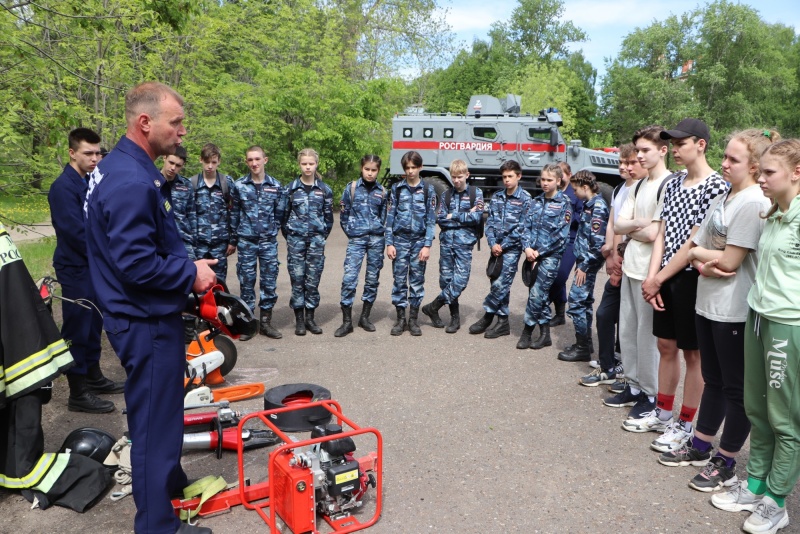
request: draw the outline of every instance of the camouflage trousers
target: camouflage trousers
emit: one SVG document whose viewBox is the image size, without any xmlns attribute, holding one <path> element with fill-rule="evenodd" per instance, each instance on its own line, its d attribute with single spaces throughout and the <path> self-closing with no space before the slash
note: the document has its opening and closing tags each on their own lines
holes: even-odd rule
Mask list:
<svg viewBox="0 0 800 534">
<path fill-rule="evenodd" d="M 586 278 L 583 286 L 575 286 L 574 280 L 568 296 L 568 309 L 567 314 L 572 318 L 577 336 L 578 335 L 590 337 L 593 317 L 594 290 L 597 274 L 597 269 L 586 273 Z"/>
<path fill-rule="evenodd" d="M 255 296 L 256 268 L 258 263 L 259 292 L 259 309 L 263 312 L 272 310 L 277 300 L 276 286 L 280 262 L 279 263 L 276 237 L 261 238 L 258 242 L 239 239 L 237 248 L 238 258 L 236 267 L 240 288 L 241 297 L 250 308 L 255 311 Z"/>
<path fill-rule="evenodd" d="M 439 284 L 441 291 L 441 296 L 444 300 L 448 304 L 457 300 L 466 287 L 470 276 L 473 251 L 473 245 L 442 244 L 440 248 L 439 271 Z"/>
<path fill-rule="evenodd" d="M 324 249 L 327 239 L 322 235 L 314 235 L 310 237 L 287 235 L 287 265 L 292 288 L 289 306 L 293 309 L 316 309 L 320 304 L 319 284 L 325 261 Z"/>
<path fill-rule="evenodd" d="M 341 306 L 352 306 L 355 298 L 360 271 L 365 255 L 367 260 L 362 301 L 373 303 L 376 299 L 380 272 L 384 264 L 384 257 L 385 239 L 383 235 L 366 235 L 349 239 L 344 264 L 344 272 L 341 290 Z"/>
<path fill-rule="evenodd" d="M 483 307 L 486 312 L 503 316 L 509 316 L 509 310 L 510 290 L 519 266 L 519 261 L 521 253 L 521 249 L 508 249 L 503 256 L 503 262 L 501 274 L 495 280 L 491 281 L 490 290 L 483 303 Z"/>
<path fill-rule="evenodd" d="M 548 324 L 552 318 L 549 302 L 549 291 L 557 275 L 561 257 L 549 257 L 541 259 L 536 279 L 530 288 L 529 295 L 526 307 L 524 321 L 526 325 L 531 326 Z"/>
<path fill-rule="evenodd" d="M 198 259 L 218 259 L 218 264 L 210 266 L 216 274 L 218 278 L 225 282 L 227 278 L 228 259 L 226 255 L 227 247 L 227 242 L 212 244 L 204 244 L 200 243 L 195 246 L 195 257 Z"/>
<path fill-rule="evenodd" d="M 395 238 L 396 257 L 392 264 L 394 281 L 392 291 L 392 304 L 396 307 L 404 308 L 409 307 L 419 308 L 424 296 L 424 279 L 427 262 L 420 262 L 418 256 L 425 243 L 421 237 L 410 240 Z"/>
</svg>

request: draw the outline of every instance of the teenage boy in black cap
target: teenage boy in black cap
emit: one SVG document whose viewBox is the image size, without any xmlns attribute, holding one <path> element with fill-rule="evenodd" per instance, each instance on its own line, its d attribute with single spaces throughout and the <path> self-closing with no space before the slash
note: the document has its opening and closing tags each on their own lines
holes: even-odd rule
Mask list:
<svg viewBox="0 0 800 534">
<path fill-rule="evenodd" d="M 647 278 L 642 287 L 642 295 L 653 307 L 653 335 L 657 337 L 660 356 L 658 375 L 658 391 L 655 410 L 624 422 L 623 429 L 633 432 L 664 432 L 650 445 L 655 451 L 668 452 L 680 449 L 691 436 L 693 419 L 698 407 L 704 386 L 695 326 L 695 307 L 698 273 L 688 262 L 688 252 L 691 247 L 691 240 L 701 223 L 712 199 L 726 191 L 728 186 L 721 176 L 708 165 L 705 154 L 710 138 L 708 126 L 699 119 L 688 118 L 681 121 L 674 129 L 661 132 L 661 139 L 670 139 L 675 162 L 685 167 L 666 186 L 662 211 L 654 217 L 661 222 L 655 242 Z M 683 401 L 678 422 L 674 422 L 672 412 L 675 395 L 680 379 L 679 350 L 683 350 L 686 367 Z"/>
</svg>

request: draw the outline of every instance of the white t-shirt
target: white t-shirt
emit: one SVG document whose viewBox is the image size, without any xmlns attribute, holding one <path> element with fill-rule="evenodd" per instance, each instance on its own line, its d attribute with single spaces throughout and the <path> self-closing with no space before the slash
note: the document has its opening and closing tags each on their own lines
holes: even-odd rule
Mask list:
<svg viewBox="0 0 800 534">
<path fill-rule="evenodd" d="M 629 220 L 645 218 L 652 221 L 656 215 L 661 212 L 663 201 L 663 194 L 659 200 L 657 193 L 662 182 L 672 174 L 666 173 L 660 177 L 644 179 L 633 186 L 633 191 L 630 191 L 619 213 L 619 217 Z M 635 239 L 630 239 L 626 248 L 622 268 L 624 274 L 633 279 L 644 281 L 648 274 L 650 258 L 652 254 L 653 242 L 642 242 Z"/>
<path fill-rule="evenodd" d="M 755 280 L 757 261 L 756 250 L 765 222 L 760 216 L 766 213 L 772 202 L 764 196 L 758 185 L 752 185 L 728 200 L 728 194 L 721 194 L 711 202 L 707 214 L 693 240 L 696 245 L 711 250 L 724 250 L 726 243 L 750 250 L 733 277 L 723 278 L 699 277 L 697 286 L 696 313 L 710 320 L 720 322 L 745 322 L 748 314 L 747 296 Z"/>
<path fill-rule="evenodd" d="M 639 180 L 635 181 L 629 186 L 624 183 L 621 185 L 616 195 L 612 199 L 611 208 L 614 213 L 614 223 L 618 219 L 620 212 L 625 201 L 629 195 L 630 191 L 635 187 Z"/>
</svg>

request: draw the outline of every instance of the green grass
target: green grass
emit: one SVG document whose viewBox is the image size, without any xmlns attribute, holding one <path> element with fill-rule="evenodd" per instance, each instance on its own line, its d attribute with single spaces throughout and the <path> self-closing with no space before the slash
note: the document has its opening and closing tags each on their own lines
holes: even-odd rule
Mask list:
<svg viewBox="0 0 800 534">
<path fill-rule="evenodd" d="M 39 223 L 48 219 L 50 215 L 49 206 L 46 194 L 34 193 L 19 197 L 0 193 L 0 222 L 7 226 L 15 224 L 32 224 Z"/>
<path fill-rule="evenodd" d="M 16 243 L 25 264 L 34 280 L 36 280 L 46 275 L 55 276 L 55 272 L 52 265 L 53 254 L 56 246 L 56 237 L 48 237 L 37 240 Z"/>
</svg>

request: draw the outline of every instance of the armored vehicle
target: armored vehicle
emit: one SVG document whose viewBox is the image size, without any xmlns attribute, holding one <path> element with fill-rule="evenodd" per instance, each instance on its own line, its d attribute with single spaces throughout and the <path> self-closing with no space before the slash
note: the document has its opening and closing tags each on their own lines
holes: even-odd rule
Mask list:
<svg viewBox="0 0 800 534">
<path fill-rule="evenodd" d="M 422 179 L 435 187 L 437 193 L 441 194 L 452 182 L 448 169 L 452 160 L 461 159 L 467 162 L 470 172 L 470 183 L 482 188 L 487 199 L 495 190 L 504 188 L 499 168 L 505 160 L 516 160 L 522 168 L 523 174 L 521 185 L 533 194 L 540 192 L 538 181 L 541 169 L 547 164 L 566 160 L 573 172 L 587 170 L 593 172 L 601 183 L 601 191 L 607 199 L 613 187 L 620 182 L 617 154 L 584 148 L 579 139 L 566 143 L 559 129 L 563 122 L 557 109 L 551 108 L 540 111 L 538 116 L 520 113 L 520 95 L 509 95 L 503 100 L 487 95 L 472 96 L 465 114 L 434 114 L 422 113 L 398 115 L 393 119 L 393 141 L 389 167 L 385 182 L 390 183 L 401 178 L 404 172 L 399 162 L 403 154 L 411 150 L 419 152 L 423 159 Z"/>
</svg>

